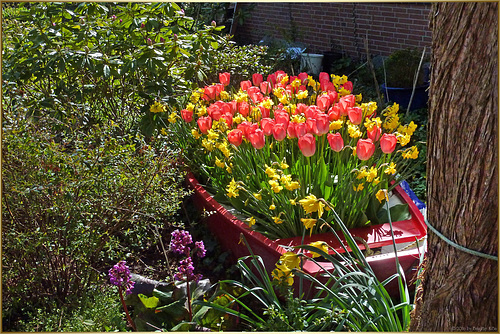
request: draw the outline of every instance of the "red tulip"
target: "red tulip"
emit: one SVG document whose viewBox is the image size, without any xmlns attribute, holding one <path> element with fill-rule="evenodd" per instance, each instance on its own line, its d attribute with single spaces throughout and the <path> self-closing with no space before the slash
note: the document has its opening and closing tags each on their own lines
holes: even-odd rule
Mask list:
<svg viewBox="0 0 500 334">
<path fill-rule="evenodd" d="M 248 139 L 249 139 L 249 134 L 253 131 L 259 128 L 259 125 L 256 123 L 252 123 L 247 121 L 243 121 L 241 124 L 238 124 L 237 129 L 240 129 L 243 133 L 244 136 Z"/>
<path fill-rule="evenodd" d="M 334 90 L 333 90 L 329 92 L 328 95 L 330 97 L 330 101 L 332 105 L 337 102 L 338 98 L 338 93 Z"/>
<path fill-rule="evenodd" d="M 255 86 L 259 86 L 262 81 L 263 81 L 263 77 L 262 74 L 256 73 L 252 75 L 252 79 L 254 87 Z"/>
<path fill-rule="evenodd" d="M 307 118 L 305 123 L 306 127 L 307 134 L 308 133 L 313 134 L 317 134 L 317 122 L 316 118 Z"/>
<path fill-rule="evenodd" d="M 302 103 L 298 103 L 296 106 L 295 114 L 304 114 L 308 106 L 306 104 Z"/>
<path fill-rule="evenodd" d="M 272 130 L 273 136 L 277 141 L 281 141 L 286 138 L 287 132 L 287 128 L 284 124 L 280 123 L 276 123 Z"/>
<path fill-rule="evenodd" d="M 239 146 L 242 142 L 243 137 L 243 133 L 241 130 L 237 129 L 234 129 L 227 134 L 228 141 L 232 144 L 236 146 Z"/>
<path fill-rule="evenodd" d="M 216 103 L 213 104 L 212 104 L 207 108 L 207 112 L 210 117 L 214 120 L 219 120 L 222 115 L 222 112 L 220 108 L 220 105 Z"/>
<path fill-rule="evenodd" d="M 248 93 L 249 96 L 253 103 L 256 104 L 261 103 L 264 98 L 264 97 L 260 91 L 256 93 Z"/>
<path fill-rule="evenodd" d="M 238 104 L 236 100 L 233 100 L 227 103 L 228 107 L 229 106 L 231 114 L 234 116 L 237 110 L 238 110 L 237 106 Z"/>
<path fill-rule="evenodd" d="M 181 110 L 181 116 L 184 121 L 189 123 L 190 122 L 193 120 L 193 111 L 187 110 L 188 109 L 185 109 Z"/>
<path fill-rule="evenodd" d="M 304 156 L 309 157 L 315 154 L 316 148 L 316 143 L 315 138 L 312 134 L 308 133 L 299 138 L 298 143 L 299 148 Z"/>
<path fill-rule="evenodd" d="M 304 84 L 308 78 L 308 74 L 305 72 L 301 72 L 302 73 L 299 73 L 298 77 L 301 81 L 303 85 Z"/>
<path fill-rule="evenodd" d="M 306 118 L 315 118 L 316 114 L 321 112 L 321 110 L 315 105 L 310 105 L 312 106 L 308 106 L 305 111 L 304 114 Z"/>
<path fill-rule="evenodd" d="M 295 133 L 297 138 L 301 138 L 303 136 L 307 133 L 307 128 L 305 123 L 295 123 Z"/>
<path fill-rule="evenodd" d="M 238 111 L 242 116 L 247 117 L 249 113 L 249 104 L 247 102 L 243 101 L 238 103 Z"/>
<path fill-rule="evenodd" d="M 335 104 L 334 106 L 330 108 L 328 112 L 329 120 L 331 121 L 335 121 L 339 119 L 341 115 L 340 108 L 339 104 Z"/>
<path fill-rule="evenodd" d="M 271 83 L 272 83 L 273 87 L 276 83 L 276 75 L 274 74 L 270 74 L 269 76 L 268 74 L 267 81 Z"/>
<path fill-rule="evenodd" d="M 367 130 L 367 134 L 368 138 L 375 142 L 379 140 L 381 136 L 381 130 L 377 125 L 373 126 L 372 130 Z"/>
<path fill-rule="evenodd" d="M 212 128 L 212 118 L 209 116 L 204 116 L 206 117 L 202 117 L 198 118 L 197 123 L 200 129 L 200 130 L 203 134 L 207 134 L 208 130 Z"/>
<path fill-rule="evenodd" d="M 258 87 L 254 86 L 251 86 L 246 89 L 247 93 L 247 94 L 251 95 L 252 94 L 260 93 L 260 89 Z"/>
<path fill-rule="evenodd" d="M 220 83 L 216 84 L 215 83 L 216 96 L 217 98 L 220 94 L 224 89 L 224 85 Z"/>
<path fill-rule="evenodd" d="M 326 82 L 330 81 L 330 77 L 328 73 L 324 72 L 320 72 L 319 77 L 319 82 L 326 81 Z"/>
<path fill-rule="evenodd" d="M 280 123 L 285 125 L 286 126 L 288 125 L 290 117 L 288 113 L 286 111 L 282 110 L 276 110 L 274 113 L 274 118 L 277 124 Z"/>
<path fill-rule="evenodd" d="M 348 81 L 342 85 L 342 87 L 350 92 L 352 92 L 353 88 L 353 83 L 350 81 Z"/>
<path fill-rule="evenodd" d="M 320 84 L 320 89 L 325 92 L 328 92 L 335 91 L 335 88 L 332 82 L 328 81 L 321 81 Z"/>
<path fill-rule="evenodd" d="M 244 81 L 240 82 L 240 86 L 242 90 L 242 91 L 246 91 L 248 88 L 252 86 L 252 85 L 251 81 L 247 80 L 248 81 Z"/>
<path fill-rule="evenodd" d="M 216 89 L 215 85 L 211 85 L 213 86 L 209 86 L 205 87 L 204 92 L 204 96 L 203 94 L 202 99 L 207 101 L 214 100 L 216 96 Z"/>
<path fill-rule="evenodd" d="M 371 140 L 369 139 L 359 139 L 357 143 L 356 149 L 356 153 L 359 159 L 365 161 L 363 160 L 368 160 L 373 154 L 375 150 L 375 146 Z"/>
<path fill-rule="evenodd" d="M 325 111 L 329 109 L 331 104 L 331 100 L 329 96 L 326 94 L 322 94 L 324 95 L 319 95 L 317 98 L 316 104 L 321 111 Z"/>
<path fill-rule="evenodd" d="M 227 114 L 223 114 L 220 118 L 222 120 L 224 120 L 228 127 L 231 128 L 233 124 L 233 118 L 231 113 L 225 113 Z"/>
<path fill-rule="evenodd" d="M 248 134 L 248 138 L 250 142 L 254 148 L 259 149 L 263 148 L 265 145 L 265 137 L 263 132 L 261 129 L 257 128 Z"/>
<path fill-rule="evenodd" d="M 220 83 L 224 85 L 224 86 L 228 86 L 230 82 L 230 73 L 226 72 L 224 73 L 219 73 L 219 79 Z"/>
<path fill-rule="evenodd" d="M 395 149 L 397 142 L 397 138 L 394 134 L 390 134 L 384 133 L 380 139 L 380 146 L 383 153 L 387 154 L 392 153 Z"/>
<path fill-rule="evenodd" d="M 347 111 L 349 119 L 352 124 L 357 125 L 361 124 L 363 118 L 362 116 L 363 112 L 361 108 L 359 107 L 352 107 L 347 109 Z"/>
<path fill-rule="evenodd" d="M 271 92 L 271 83 L 267 81 L 262 81 L 259 86 L 262 93 L 267 95 L 268 94 Z"/>
<path fill-rule="evenodd" d="M 316 134 L 320 136 L 325 134 L 328 133 L 329 129 L 329 124 L 330 124 L 328 115 L 323 113 L 318 113 L 316 116 L 316 126 L 317 132 Z"/>
<path fill-rule="evenodd" d="M 347 95 L 340 98 L 339 102 L 340 112 L 341 110 L 341 115 L 346 116 L 348 108 L 353 107 L 354 107 L 355 103 L 355 96 L 351 94 L 352 95 Z"/>
<path fill-rule="evenodd" d="M 272 130 L 275 124 L 275 120 L 268 118 L 263 118 L 261 121 L 261 127 L 264 133 L 264 135 L 268 136 L 272 134 Z"/>
<path fill-rule="evenodd" d="M 343 149 L 344 145 L 344 142 L 342 137 L 340 133 L 329 133 L 327 136 L 328 141 L 330 146 L 335 152 L 339 152 Z"/>
</svg>

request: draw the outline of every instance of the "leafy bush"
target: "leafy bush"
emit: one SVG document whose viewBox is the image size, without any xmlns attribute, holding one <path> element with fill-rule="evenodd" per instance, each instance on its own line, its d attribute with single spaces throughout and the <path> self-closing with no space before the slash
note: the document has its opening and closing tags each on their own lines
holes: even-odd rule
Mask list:
<svg viewBox="0 0 500 334">
<path fill-rule="evenodd" d="M 413 87 L 414 78 L 419 66 L 421 56 L 421 52 L 416 49 L 410 48 L 399 50 L 390 55 L 385 64 L 387 78 L 386 79 L 386 86 L 391 87 L 397 87 L 406 88 Z M 424 75 L 423 68 L 421 68 L 417 79 L 417 86 L 423 85 Z"/>
<path fill-rule="evenodd" d="M 206 26 L 196 31 L 192 30 L 192 18 L 185 16 L 179 6 L 171 2 L 147 4 L 131 3 L 80 3 L 47 2 L 43 3 L 20 3 L 17 15 L 11 14 L 3 24 L 4 47 L 3 52 L 3 79 L 8 82 L 18 84 L 18 89 L 29 96 L 24 105 L 29 115 L 39 116 L 47 113 L 61 121 L 73 115 L 99 122 L 111 117 L 116 121 L 123 122 L 122 134 L 138 124 L 137 120 L 143 116 L 143 109 L 148 107 L 156 99 L 175 105 L 177 97 L 195 85 L 196 80 L 203 80 L 202 65 L 213 63 L 210 50 L 218 48 L 225 39 L 217 35 L 221 27 Z"/>
<path fill-rule="evenodd" d="M 2 219 L 4 306 L 15 309 L 24 304 L 42 307 L 50 300 L 56 300 L 58 305 L 69 305 L 85 293 L 86 289 L 99 281 L 100 273 L 113 261 L 126 257 L 126 253 L 147 248 L 155 243 L 153 226 L 161 227 L 172 220 L 186 191 L 179 185 L 183 179 L 176 152 L 162 146 L 154 147 L 145 143 L 141 135 L 118 136 L 117 124 L 112 122 L 93 125 L 90 133 L 86 134 L 68 126 L 65 132 L 71 134 L 63 136 L 47 131 L 54 120 L 49 117 L 40 118 L 37 123 L 14 117 L 13 113 L 5 112 L 3 125 L 4 137 L 2 150 L 3 166 Z"/>
</svg>

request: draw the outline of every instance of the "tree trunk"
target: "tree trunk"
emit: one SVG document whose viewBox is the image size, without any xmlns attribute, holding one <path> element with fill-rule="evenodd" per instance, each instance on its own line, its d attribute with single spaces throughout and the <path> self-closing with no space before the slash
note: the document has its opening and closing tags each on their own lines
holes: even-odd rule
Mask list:
<svg viewBox="0 0 500 334">
<path fill-rule="evenodd" d="M 430 20 L 433 35 L 432 46 L 432 66 L 429 108 L 428 161 L 428 221 L 442 234 L 456 243 L 470 249 L 493 255 L 498 255 L 498 140 L 497 135 L 498 117 L 498 4 L 470 2 L 448 3 L 433 3 Z M 428 229 L 428 249 L 422 287 L 418 290 L 416 302 L 417 306 L 412 319 L 411 331 L 497 331 L 498 321 L 498 262 L 467 253 L 446 243 L 433 232 Z"/>
</svg>

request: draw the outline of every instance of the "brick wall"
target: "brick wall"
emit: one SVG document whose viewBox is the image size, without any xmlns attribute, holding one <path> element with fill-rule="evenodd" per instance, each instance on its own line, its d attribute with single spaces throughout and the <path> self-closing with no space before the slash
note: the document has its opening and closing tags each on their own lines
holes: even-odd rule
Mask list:
<svg viewBox="0 0 500 334">
<path fill-rule="evenodd" d="M 257 43 L 266 36 L 289 39 L 291 35 L 292 27 L 291 21 L 295 23 L 296 31 L 296 40 L 308 46 L 308 52 L 317 53 L 322 53 L 326 51 L 336 51 L 353 58 L 366 58 L 364 39 L 367 35 L 370 54 L 386 56 L 396 50 L 409 47 L 423 48 L 431 46 L 431 33 L 429 27 L 429 15 L 431 7 L 431 3 L 344 3 L 312 2 L 295 2 L 291 3 L 257 3 L 250 18 L 242 26 L 238 26 L 236 34 L 237 40 L 247 43 Z"/>
</svg>

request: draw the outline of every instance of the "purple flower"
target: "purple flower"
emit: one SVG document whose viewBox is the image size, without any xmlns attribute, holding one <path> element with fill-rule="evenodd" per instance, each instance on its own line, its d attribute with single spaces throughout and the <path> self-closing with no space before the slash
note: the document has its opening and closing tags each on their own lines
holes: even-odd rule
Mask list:
<svg viewBox="0 0 500 334">
<path fill-rule="evenodd" d="M 184 279 L 191 281 L 195 281 L 198 282 L 202 277 L 201 273 L 197 275 L 195 274 L 194 273 L 194 268 L 191 257 L 187 257 L 187 258 L 181 261 L 180 260 L 178 271 L 174 276 L 175 281 L 176 280 L 181 281 Z"/>
<path fill-rule="evenodd" d="M 134 286 L 135 282 L 131 281 L 131 274 L 128 266 L 127 266 L 125 261 L 120 261 L 112 267 L 109 271 L 110 282 L 115 285 L 123 288 L 126 290 L 126 294 L 131 294 Z"/>
<path fill-rule="evenodd" d="M 172 232 L 172 237 L 170 243 L 170 249 L 174 252 L 180 254 L 184 254 L 189 257 L 190 247 L 186 247 L 193 242 L 191 236 L 188 231 L 183 231 L 176 230 Z"/>
<path fill-rule="evenodd" d="M 197 256 L 201 258 L 203 258 L 206 254 L 206 250 L 203 241 L 198 241 L 200 242 L 195 242 L 196 252 Z"/>
</svg>

